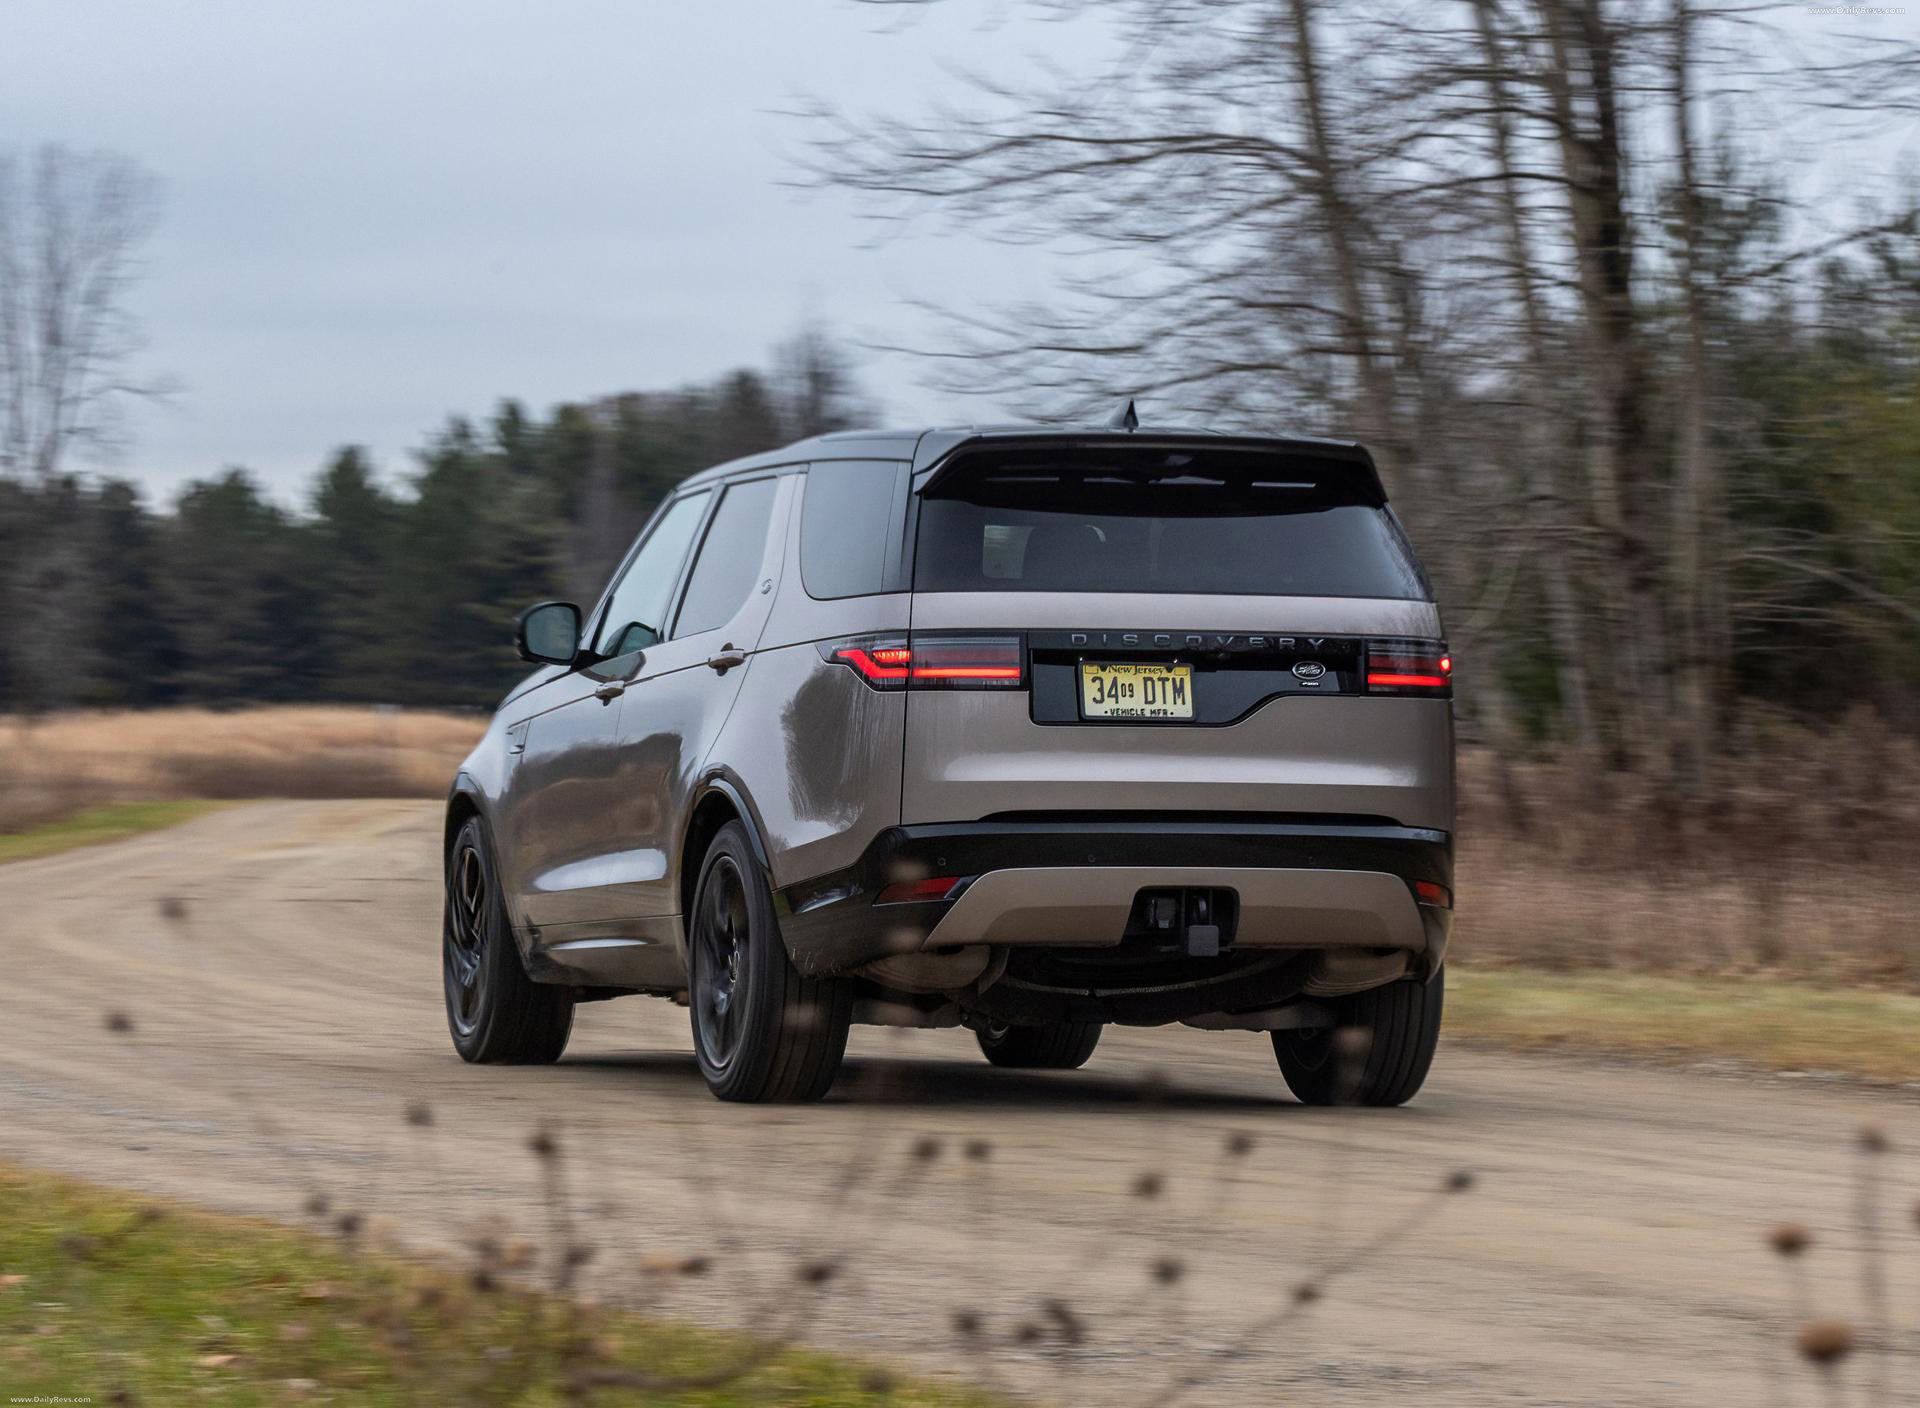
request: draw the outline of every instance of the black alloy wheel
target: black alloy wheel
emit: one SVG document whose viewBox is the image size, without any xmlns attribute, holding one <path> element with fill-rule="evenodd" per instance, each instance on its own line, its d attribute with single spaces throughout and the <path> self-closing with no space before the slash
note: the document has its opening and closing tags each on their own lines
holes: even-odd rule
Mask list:
<svg viewBox="0 0 1920 1408">
<path fill-rule="evenodd" d="M 801 975 L 793 966 L 780 933 L 767 877 L 741 824 L 735 820 L 720 828 L 702 859 L 689 936 L 689 1004 L 697 1062 L 711 1092 L 725 1101 L 814 1101 L 826 1093 L 840 1069 L 851 1021 L 852 985 L 846 978 Z"/>
<path fill-rule="evenodd" d="M 450 1033 L 457 1052 L 470 1063 L 548 1063 L 560 1058 L 570 1033 L 574 1003 L 566 987 L 532 982 L 526 972 L 506 918 L 486 829 L 479 817 L 470 817 L 461 828 L 447 854 L 442 958 L 444 995 Z"/>
<path fill-rule="evenodd" d="M 702 888 L 692 947 L 693 982 L 692 1001 L 698 1005 L 694 1027 L 704 1069 L 725 1072 L 739 1051 L 745 994 L 742 979 L 749 920 L 745 889 L 737 861 L 729 854 L 716 855 Z"/>
<path fill-rule="evenodd" d="M 471 1038 L 478 1027 L 485 996 L 483 961 L 488 910 L 488 880 L 476 845 L 465 838 L 457 846 L 448 866 L 444 970 L 449 1021 L 456 1039 Z"/>
</svg>

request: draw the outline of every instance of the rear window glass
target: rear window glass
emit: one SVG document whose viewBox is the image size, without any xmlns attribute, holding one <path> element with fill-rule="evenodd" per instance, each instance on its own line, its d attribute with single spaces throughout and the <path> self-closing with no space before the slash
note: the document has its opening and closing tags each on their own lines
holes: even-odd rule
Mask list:
<svg viewBox="0 0 1920 1408">
<path fill-rule="evenodd" d="M 806 592 L 817 600 L 875 594 L 883 591 L 887 551 L 892 536 L 893 508 L 897 485 L 904 474 L 905 464 L 888 461 L 829 461 L 810 465 L 806 475 L 802 513 L 801 570 Z"/>
<path fill-rule="evenodd" d="M 1048 591 L 1344 596 L 1423 600 L 1431 595 L 1413 552 L 1392 516 L 1349 467 L 1333 462 L 1275 461 L 1271 456 L 1154 452 L 1138 455 L 1057 457 L 1049 461 L 959 467 L 926 496 L 920 510 L 914 580 L 915 591 Z"/>
</svg>

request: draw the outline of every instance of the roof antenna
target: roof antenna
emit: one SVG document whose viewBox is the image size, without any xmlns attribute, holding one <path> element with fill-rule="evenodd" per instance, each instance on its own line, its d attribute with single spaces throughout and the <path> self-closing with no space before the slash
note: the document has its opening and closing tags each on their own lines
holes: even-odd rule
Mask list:
<svg viewBox="0 0 1920 1408">
<path fill-rule="evenodd" d="M 1123 411 L 1114 417 L 1108 424 L 1109 428 L 1122 429 L 1131 432 L 1136 431 L 1140 423 L 1135 408 L 1134 400 L 1129 399 Z"/>
</svg>

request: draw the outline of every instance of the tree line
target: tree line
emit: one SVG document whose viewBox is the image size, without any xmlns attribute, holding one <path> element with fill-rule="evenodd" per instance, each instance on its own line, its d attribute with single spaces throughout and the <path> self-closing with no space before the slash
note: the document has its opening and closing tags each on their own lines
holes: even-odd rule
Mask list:
<svg viewBox="0 0 1920 1408">
<path fill-rule="evenodd" d="M 709 384 L 559 406 L 542 419 L 508 399 L 482 424 L 455 417 L 429 438 L 404 482 L 388 484 L 358 446 L 334 452 L 297 511 L 276 503 L 249 472 L 237 468 L 187 486 L 167 510 L 156 509 L 130 480 L 66 472 L 0 478 L 0 710 L 336 701 L 459 709 L 491 706 L 526 667 L 511 650 L 510 621 L 522 606 L 547 597 L 593 601 L 651 508 L 674 483 L 698 469 L 865 418 L 845 357 L 822 333 L 808 330 L 783 347 L 770 371 L 740 370 Z"/>
</svg>

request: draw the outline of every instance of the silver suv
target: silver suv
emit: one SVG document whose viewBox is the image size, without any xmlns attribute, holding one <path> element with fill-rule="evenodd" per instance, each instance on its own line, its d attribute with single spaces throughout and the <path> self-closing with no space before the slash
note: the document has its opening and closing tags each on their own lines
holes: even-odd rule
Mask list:
<svg viewBox="0 0 1920 1408">
<path fill-rule="evenodd" d="M 518 649 L 541 667 L 512 691 L 454 783 L 446 819 L 445 998 L 455 1046 L 468 1061 L 544 1062 L 560 1057 L 577 1002 L 644 992 L 687 1003 L 700 1070 L 716 1096 L 738 1100 L 817 1099 L 835 1080 L 851 1023 L 968 1028 L 998 1066 L 1072 1069 L 1088 1060 L 1106 1023 L 1269 1033 L 1284 1080 L 1304 1102 L 1400 1104 L 1422 1085 L 1438 1038 L 1451 907 L 1454 780 L 1450 662 L 1432 592 L 1363 448 L 1347 442 L 1182 432 L 1013 428 L 831 434 L 693 475 L 659 507 L 596 607 L 544 602 L 519 618 Z"/>
</svg>

